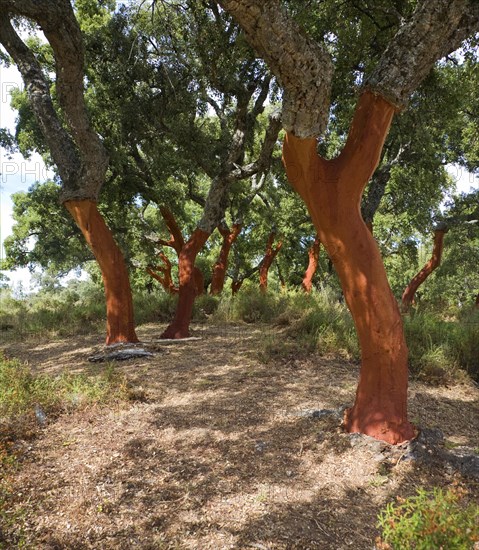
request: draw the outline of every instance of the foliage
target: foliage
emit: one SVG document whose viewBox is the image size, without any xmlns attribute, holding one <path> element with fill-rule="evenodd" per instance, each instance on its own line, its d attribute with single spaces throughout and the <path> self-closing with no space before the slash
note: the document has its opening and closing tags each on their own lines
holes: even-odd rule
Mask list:
<svg viewBox="0 0 479 550">
<path fill-rule="evenodd" d="M 408 344 L 410 355 L 410 364 L 413 374 L 420 376 L 422 372 L 433 371 L 438 368 L 445 370 L 448 374 L 453 375 L 458 368 L 465 369 L 475 380 L 479 379 L 479 312 L 469 307 L 456 319 L 441 319 L 438 315 L 431 312 L 422 312 L 414 313 L 406 318 L 405 323 L 406 340 Z"/>
<path fill-rule="evenodd" d="M 383 512 L 379 515 L 378 524 L 382 531 L 382 541 L 378 547 L 384 550 L 390 549 L 399 550 L 429 550 L 433 548 L 448 548 L 458 550 L 470 550 L 479 539 L 479 525 L 477 521 L 479 514 L 479 507 L 475 504 L 465 505 L 462 501 L 464 496 L 459 488 L 444 490 L 435 487 L 432 491 L 418 489 L 416 495 L 406 499 L 397 499 L 397 503 L 389 503 Z"/>
<path fill-rule="evenodd" d="M 295 348 L 301 348 L 305 351 L 319 351 L 319 353 L 338 353 L 350 358 L 357 358 L 359 354 L 358 345 L 351 316 L 343 304 L 339 303 L 336 296 L 328 290 L 314 292 L 308 295 L 301 291 L 273 292 L 262 293 L 256 286 L 249 284 L 236 295 L 231 297 L 223 296 L 213 320 L 217 322 L 239 322 L 270 324 L 282 333 L 272 337 L 272 341 L 267 343 L 270 351 L 262 354 L 266 359 L 269 353 L 273 359 L 281 354 L 282 347 L 287 354 L 291 348 L 290 343 L 295 343 Z M 274 336 L 274 330 L 270 333 Z"/>
</svg>

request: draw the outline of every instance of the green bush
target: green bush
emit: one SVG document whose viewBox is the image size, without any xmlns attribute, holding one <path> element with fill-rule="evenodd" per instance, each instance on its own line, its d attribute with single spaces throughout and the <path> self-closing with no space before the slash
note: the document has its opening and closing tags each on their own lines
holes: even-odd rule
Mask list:
<svg viewBox="0 0 479 550">
<path fill-rule="evenodd" d="M 218 307 L 215 321 L 242 321 L 248 323 L 252 323 L 261 322 L 265 323 L 270 322 L 278 315 L 284 306 L 282 296 L 268 292 L 261 292 L 257 286 L 245 284 L 237 294 L 233 296 L 228 296 L 222 295 L 221 303 Z"/>
<path fill-rule="evenodd" d="M 474 543 L 479 540 L 479 507 L 474 504 L 467 505 L 462 502 L 464 494 L 458 488 L 445 491 L 439 488 L 434 488 L 431 492 L 419 488 L 416 495 L 406 499 L 397 499 L 397 503 L 391 503 L 378 515 L 378 526 L 381 530 L 381 537 L 377 545 L 379 549 L 408 550 L 412 549 L 419 550 L 446 549 L 455 550 L 472 550 Z"/>
<path fill-rule="evenodd" d="M 16 426 L 25 425 L 39 414 L 55 414 L 61 411 L 93 404 L 124 400 L 129 398 L 129 390 L 125 377 L 117 373 L 112 366 L 107 366 L 99 373 L 92 375 L 64 373 L 57 376 L 43 375 L 35 376 L 27 365 L 23 364 L 17 360 L 9 360 L 0 354 L 0 428 L 8 431 L 12 425 Z"/>
<path fill-rule="evenodd" d="M 419 375 L 425 371 L 440 368 L 450 373 L 454 372 L 457 368 L 461 368 L 468 372 L 474 379 L 479 379 L 479 311 L 470 311 L 456 319 L 441 319 L 437 314 L 421 312 L 413 314 L 405 318 L 405 332 L 410 355 L 410 363 L 412 374 Z"/>
</svg>

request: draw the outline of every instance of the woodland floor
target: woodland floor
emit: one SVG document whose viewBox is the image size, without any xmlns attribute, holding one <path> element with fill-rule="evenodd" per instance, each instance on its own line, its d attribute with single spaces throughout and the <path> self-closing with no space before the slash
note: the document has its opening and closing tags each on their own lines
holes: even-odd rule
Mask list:
<svg viewBox="0 0 479 550">
<path fill-rule="evenodd" d="M 340 358 L 295 354 L 265 363 L 258 359 L 265 340 L 282 342 L 282 330 L 254 325 L 195 325 L 193 334 L 201 339 L 169 344 L 158 342 L 161 327 L 146 324 L 137 331 L 149 349 L 157 350 L 155 357 L 118 363 L 118 370 L 125 373 L 138 400 L 113 407 L 95 407 L 50 419 L 35 439 L 25 442 L 18 469 L 14 476 L 12 509 L 20 519 L 27 548 L 44 549 L 266 549 L 372 549 L 377 532 L 375 520 L 380 509 L 397 496 L 411 496 L 417 487 L 448 486 L 454 482 L 464 485 L 473 501 L 479 499 L 479 483 L 443 468 L 399 459 L 389 463 L 368 446 L 351 446 L 351 437 L 340 430 L 337 421 L 303 416 L 305 410 L 335 408 L 352 403 L 359 367 Z M 466 381 L 450 387 L 433 387 L 414 381 L 410 387 L 410 418 L 420 427 L 441 427 L 448 443 L 478 448 L 479 388 Z M 64 370 L 96 372 L 105 366 L 88 364 L 87 357 L 101 348 L 100 335 L 1 345 L 8 356 L 28 361 L 35 372 L 59 373 Z"/>
</svg>

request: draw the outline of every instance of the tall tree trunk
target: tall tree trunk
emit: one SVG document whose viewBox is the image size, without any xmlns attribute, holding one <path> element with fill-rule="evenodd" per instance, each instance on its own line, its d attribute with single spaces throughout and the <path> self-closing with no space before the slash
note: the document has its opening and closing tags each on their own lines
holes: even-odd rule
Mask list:
<svg viewBox="0 0 479 550">
<path fill-rule="evenodd" d="M 210 233 L 199 229 L 195 229 L 191 236 L 182 248 L 179 254 L 178 264 L 179 274 L 179 297 L 174 319 L 161 336 L 161 338 L 168 339 L 179 339 L 189 337 L 189 327 L 193 310 L 194 301 L 197 295 L 198 289 L 198 275 L 195 269 L 195 262 L 197 255 L 208 239 Z"/>
<path fill-rule="evenodd" d="M 397 303 L 390 289 L 378 247 L 360 214 L 360 203 L 363 190 L 379 161 L 380 154 L 395 111 L 394 106 L 380 96 L 367 91 L 360 97 L 346 145 L 339 157 L 329 161 L 317 156 L 315 138 L 300 139 L 288 132 L 283 149 L 283 158 L 289 181 L 305 201 L 319 237 L 334 264 L 342 285 L 346 302 L 351 312 L 358 334 L 362 355 L 360 377 L 354 406 L 345 413 L 345 426 L 349 432 L 360 432 L 394 444 L 410 439 L 414 436 L 414 429 L 407 419 L 408 352 L 404 337 L 401 316 Z"/>
<path fill-rule="evenodd" d="M 100 267 L 104 285 L 106 301 L 107 323 L 107 331 L 106 344 L 110 344 L 122 342 L 138 342 L 134 327 L 133 304 L 128 274 L 122 253 L 98 210 L 95 202 L 91 200 L 72 201 L 63 203 L 82 232 Z"/>
<path fill-rule="evenodd" d="M 282 241 L 279 241 L 273 249 L 273 244 L 276 233 L 272 231 L 269 236 L 266 249 L 265 255 L 261 263 L 259 270 L 260 289 L 262 292 L 266 292 L 268 284 L 268 276 L 269 270 L 275 258 L 279 252 L 282 246 Z"/>
<path fill-rule="evenodd" d="M 218 259 L 213 268 L 213 273 L 211 285 L 211 294 L 216 295 L 222 292 L 224 285 L 227 267 L 228 265 L 228 259 L 231 248 L 240 233 L 242 228 L 241 224 L 235 223 L 230 230 L 229 228 L 219 226 L 218 228 L 223 238 L 221 249 Z"/>
<path fill-rule="evenodd" d="M 308 264 L 302 283 L 302 287 L 305 292 L 310 293 L 312 289 L 312 283 L 313 277 L 316 272 L 318 265 L 319 260 L 320 246 L 321 242 L 317 234 L 315 239 L 308 251 L 308 256 L 309 260 Z"/>
<path fill-rule="evenodd" d="M 414 300 L 415 293 L 419 287 L 440 264 L 443 250 L 444 235 L 449 230 L 446 228 L 435 229 L 434 236 L 434 243 L 431 258 L 409 283 L 403 293 L 402 298 L 402 311 L 407 312 Z"/>
</svg>

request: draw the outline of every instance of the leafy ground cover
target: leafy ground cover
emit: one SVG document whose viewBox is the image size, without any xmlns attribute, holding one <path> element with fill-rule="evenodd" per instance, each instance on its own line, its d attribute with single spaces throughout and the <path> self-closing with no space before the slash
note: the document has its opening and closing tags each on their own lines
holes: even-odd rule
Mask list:
<svg viewBox="0 0 479 550">
<path fill-rule="evenodd" d="M 167 344 L 157 340 L 162 328 L 155 324 L 141 326 L 138 333 L 154 357 L 129 360 L 114 367 L 119 379 L 126 380 L 128 391 L 124 398 L 64 410 L 62 415 L 46 413 L 46 422 L 33 434 L 11 439 L 3 458 L 2 535 L 4 548 L 144 548 L 241 549 L 372 548 L 379 533 L 377 516 L 388 503 L 415 495 L 418 488 L 459 487 L 466 506 L 479 502 L 478 480 L 464 477 L 446 465 L 407 460 L 399 454 L 393 460 L 382 446 L 357 445 L 351 436 L 342 432 L 337 417 L 312 417 L 311 410 L 336 409 L 352 402 L 358 374 L 357 362 L 333 353 L 319 355 L 291 338 L 290 324 L 235 324 L 199 324 L 194 327 L 195 340 Z M 415 379 L 410 386 L 410 416 L 419 427 L 442 427 L 448 447 L 466 446 L 478 450 L 479 388 L 467 378 L 433 386 Z M 102 350 L 100 333 L 3 344 L 5 354 L 28 364 L 34 376 L 99 375 L 111 366 L 91 366 L 86 357 Z"/>
</svg>

